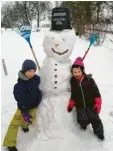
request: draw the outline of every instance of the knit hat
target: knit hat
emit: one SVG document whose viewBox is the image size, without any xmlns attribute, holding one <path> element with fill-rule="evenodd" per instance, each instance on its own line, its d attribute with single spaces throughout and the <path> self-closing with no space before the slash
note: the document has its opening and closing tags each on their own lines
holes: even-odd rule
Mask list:
<svg viewBox="0 0 113 151">
<path fill-rule="evenodd" d="M 84 64 L 81 57 L 77 57 L 73 64 L 73 65 L 77 65 L 83 67 L 84 69 Z"/>
<path fill-rule="evenodd" d="M 28 59 L 24 61 L 22 65 L 22 72 L 24 73 L 29 70 L 33 70 L 31 69 L 36 70 L 37 67 L 36 66 L 35 62 L 31 60 Z"/>
</svg>

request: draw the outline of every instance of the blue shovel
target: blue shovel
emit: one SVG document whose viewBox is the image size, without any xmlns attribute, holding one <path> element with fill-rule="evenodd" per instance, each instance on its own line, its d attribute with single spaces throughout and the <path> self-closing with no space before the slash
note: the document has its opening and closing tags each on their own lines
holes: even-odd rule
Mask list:
<svg viewBox="0 0 113 151">
<path fill-rule="evenodd" d="M 27 26 L 23 26 L 20 30 L 16 29 L 15 28 L 15 32 L 16 32 L 21 36 L 27 41 L 29 45 L 33 55 L 38 67 L 39 70 L 40 68 L 40 67 L 37 59 L 33 49 L 32 45 L 30 41 L 31 29 L 31 28 Z"/>
<path fill-rule="evenodd" d="M 90 37 L 90 43 L 88 48 L 86 52 L 85 50 L 85 53 L 82 59 L 83 60 L 84 60 L 86 56 L 89 51 L 89 50 L 93 43 L 97 40 L 98 36 L 97 34 L 91 34 Z"/>
</svg>

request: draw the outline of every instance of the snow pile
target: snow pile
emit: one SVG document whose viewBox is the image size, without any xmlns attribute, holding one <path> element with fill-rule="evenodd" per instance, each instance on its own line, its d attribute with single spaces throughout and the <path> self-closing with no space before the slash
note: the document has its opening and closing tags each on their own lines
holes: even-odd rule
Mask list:
<svg viewBox="0 0 113 151">
<path fill-rule="evenodd" d="M 66 106 L 66 102 L 69 97 L 69 93 L 66 93 L 59 96 L 52 96 L 50 101 L 56 105 L 55 109 L 55 120 L 52 126 L 54 130 L 54 134 L 49 128 L 47 135 L 53 136 L 45 141 L 41 141 L 37 135 L 39 131 L 38 126 L 30 128 L 30 132 L 27 134 L 23 133 L 20 128 L 18 135 L 18 140 L 17 147 L 19 151 L 32 151 L 30 150 L 38 151 L 36 150 L 43 151 L 47 150 L 52 151 L 63 151 L 61 150 L 70 151 L 76 151 L 74 150 L 81 151 L 112 151 L 113 137 L 113 118 L 112 114 L 113 110 L 113 69 L 112 71 L 113 65 L 113 50 L 107 48 L 110 41 L 107 39 L 104 44 L 105 47 L 101 46 L 96 47 L 92 46 L 84 62 L 86 66 L 86 73 L 92 73 L 95 80 L 99 87 L 102 97 L 103 102 L 101 111 L 100 116 L 103 122 L 105 130 L 105 134 L 106 140 L 103 142 L 101 142 L 94 136 L 91 125 L 87 127 L 89 128 L 85 132 L 80 130 L 79 127 L 73 117 L 73 115 L 66 112 L 66 108 L 63 109 L 62 106 Z M 21 67 L 23 61 L 27 58 L 34 60 L 30 49 L 26 41 L 14 32 L 12 31 L 4 31 L 2 34 L 2 38 L 1 42 L 2 46 L 2 59 L 5 59 L 6 64 L 8 72 L 8 76 L 4 75 L 3 68 L 1 73 L 2 79 L 2 93 L 1 91 L 2 99 L 2 106 L 1 110 L 2 118 L 1 124 L 2 130 L 1 137 L 1 141 L 3 141 L 4 136 L 10 121 L 16 109 L 16 102 L 13 96 L 13 86 L 16 82 L 17 78 L 17 74 Z M 31 40 L 32 44 L 40 65 L 42 66 L 45 57 L 45 53 L 43 50 L 43 41 L 45 32 L 41 31 L 42 32 L 33 32 L 31 36 Z M 71 61 L 73 62 L 77 56 L 83 56 L 89 44 L 87 41 L 76 38 L 76 43 L 73 51 L 70 57 Z M 49 110 L 53 109 L 51 105 Z M 3 148 L 0 150 L 5 151 L 5 149 Z M 112 43 L 110 48 L 113 48 Z M 44 99 L 47 100 L 46 96 Z M 62 124 L 62 127 L 59 125 Z"/>
</svg>

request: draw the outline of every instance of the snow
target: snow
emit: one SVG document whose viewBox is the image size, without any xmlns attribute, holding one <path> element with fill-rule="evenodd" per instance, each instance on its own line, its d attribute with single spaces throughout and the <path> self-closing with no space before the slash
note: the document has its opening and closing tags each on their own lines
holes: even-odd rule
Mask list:
<svg viewBox="0 0 113 151">
<path fill-rule="evenodd" d="M 38 129 L 38 125 L 34 125 L 34 127 L 30 127 L 30 132 L 27 134 L 23 133 L 20 128 L 18 133 L 17 148 L 21 151 L 32 151 L 30 150 L 39 151 L 43 151 L 47 150 L 52 151 L 59 151 L 63 150 L 68 151 L 97 151 L 95 150 L 102 151 L 112 151 L 113 137 L 113 117 L 111 113 L 113 110 L 113 43 L 110 42 L 111 35 L 108 34 L 105 41 L 102 46 L 98 46 L 96 47 L 92 46 L 89 52 L 84 61 L 86 68 L 86 73 L 92 73 L 94 78 L 96 82 L 99 87 L 102 97 L 103 102 L 102 105 L 102 109 L 100 115 L 101 119 L 102 119 L 105 131 L 105 138 L 106 138 L 104 142 L 99 141 L 93 133 L 91 126 L 88 126 L 88 128 L 85 132 L 80 130 L 75 120 L 73 124 L 69 126 L 67 122 L 67 127 L 60 129 L 61 135 L 56 136 L 57 132 L 60 127 L 56 127 L 53 125 L 54 130 L 55 128 L 55 134 L 52 134 L 53 137 L 45 141 L 41 141 L 37 135 Z M 8 72 L 9 75 L 5 76 L 1 65 L 1 79 L 2 77 L 1 84 L 2 84 L 1 88 L 1 96 L 2 102 L 1 113 L 2 117 L 1 122 L 1 139 L 2 143 L 7 129 L 10 121 L 11 121 L 12 117 L 16 110 L 16 102 L 13 96 L 13 87 L 17 80 L 18 71 L 20 70 L 23 61 L 28 58 L 34 60 L 33 56 L 29 47 L 26 41 L 13 31 L 11 30 L 2 32 L 1 42 L 2 46 L 1 49 L 2 51 L 1 58 L 5 60 Z M 49 30 L 42 30 L 39 32 L 33 32 L 31 35 L 31 42 L 32 44 L 40 65 L 41 66 L 46 55 L 43 50 L 43 41 L 45 33 Z M 80 56 L 82 57 L 87 49 L 90 42 L 84 40 L 77 37 L 75 46 L 70 58 L 73 62 L 76 57 Z M 64 95 L 66 96 L 59 99 L 59 97 L 53 97 L 53 99 L 57 106 L 57 101 L 62 99 L 64 101 L 70 97 L 68 93 Z M 59 111 L 56 111 L 56 118 L 59 118 L 62 114 L 62 118 L 65 111 L 61 111 L 59 108 Z M 66 123 L 70 117 L 72 113 L 67 114 L 67 118 L 62 119 Z M 2 147 L 1 151 L 5 151 L 5 148 Z"/>
</svg>

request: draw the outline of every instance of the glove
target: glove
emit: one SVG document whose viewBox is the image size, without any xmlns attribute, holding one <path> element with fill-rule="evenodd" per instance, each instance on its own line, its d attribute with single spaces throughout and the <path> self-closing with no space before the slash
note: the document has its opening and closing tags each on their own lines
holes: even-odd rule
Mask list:
<svg viewBox="0 0 113 151">
<path fill-rule="evenodd" d="M 101 109 L 101 105 L 102 101 L 101 98 L 95 98 L 95 104 L 93 108 L 93 109 L 97 111 L 98 115 L 100 113 Z"/>
<path fill-rule="evenodd" d="M 75 105 L 76 105 L 74 100 L 70 100 L 67 108 L 67 111 L 70 112 L 72 111 L 73 107 L 75 107 Z"/>
<path fill-rule="evenodd" d="M 32 124 L 32 121 L 31 123 L 30 118 L 32 118 L 32 116 L 28 113 L 24 113 L 23 111 L 22 115 L 24 120 L 25 121 L 29 124 Z"/>
</svg>

